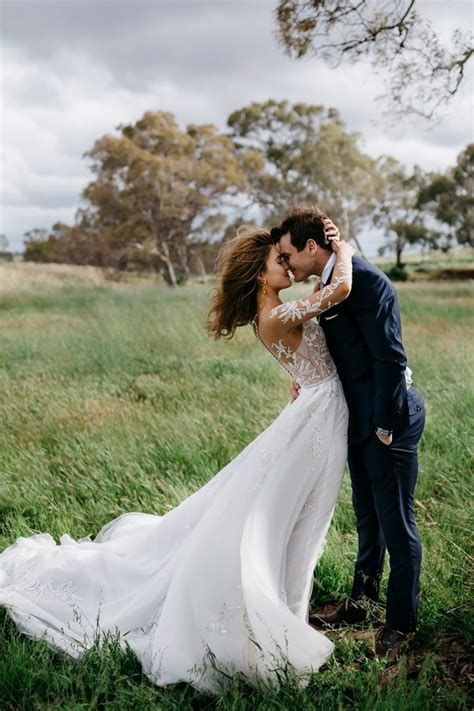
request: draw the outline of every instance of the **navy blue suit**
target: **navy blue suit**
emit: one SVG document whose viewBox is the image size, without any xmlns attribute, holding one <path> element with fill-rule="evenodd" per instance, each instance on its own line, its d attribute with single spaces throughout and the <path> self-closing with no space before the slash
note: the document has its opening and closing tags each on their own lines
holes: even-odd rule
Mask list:
<svg viewBox="0 0 474 711">
<path fill-rule="evenodd" d="M 424 425 L 424 404 L 414 387 L 407 389 L 405 375 L 407 361 L 402 342 L 400 312 L 396 292 L 390 280 L 371 263 L 359 257 L 353 257 L 353 285 L 349 297 L 321 315 L 320 322 L 342 383 L 349 410 L 349 448 L 348 457 L 358 534 L 358 553 L 351 597 L 356 599 L 362 596 L 378 600 L 385 550 L 389 552 L 391 568 L 387 593 L 387 625 L 402 632 L 415 629 L 418 606 L 421 547 L 413 512 L 414 491 L 418 472 L 417 447 Z M 393 440 L 390 446 L 384 445 L 375 434 L 375 427 L 393 430 Z"/>
</svg>

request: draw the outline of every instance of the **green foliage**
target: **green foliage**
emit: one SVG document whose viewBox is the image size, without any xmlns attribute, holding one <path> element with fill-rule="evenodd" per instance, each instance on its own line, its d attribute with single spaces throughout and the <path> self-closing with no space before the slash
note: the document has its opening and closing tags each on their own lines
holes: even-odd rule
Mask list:
<svg viewBox="0 0 474 711">
<path fill-rule="evenodd" d="M 396 266 L 399 271 L 403 266 L 402 257 L 407 247 L 414 244 L 419 245 L 423 248 L 440 248 L 439 240 L 442 236 L 427 226 L 427 214 L 420 203 L 419 198 L 420 193 L 426 186 L 427 177 L 417 165 L 410 174 L 394 158 L 383 158 L 378 163 L 377 204 L 374 214 L 374 224 L 383 227 L 388 241 L 379 251 L 382 255 L 386 251 L 394 251 L 396 258 Z"/>
<path fill-rule="evenodd" d="M 407 281 L 409 277 L 407 272 L 405 268 L 395 265 L 390 268 L 385 270 L 385 274 L 393 281 Z"/>
<path fill-rule="evenodd" d="M 13 261 L 13 254 L 9 251 L 9 244 L 8 240 L 4 234 L 0 234 L 0 260 L 7 261 Z"/>
<path fill-rule="evenodd" d="M 336 109 L 301 102 L 292 104 L 287 101 L 270 100 L 260 103 L 253 103 L 232 113 L 227 120 L 237 150 L 245 155 L 250 150 L 262 156 L 264 161 L 258 170 L 248 171 L 248 177 L 251 187 L 251 197 L 264 210 L 266 219 L 270 221 L 279 217 L 295 202 L 304 201 L 318 204 L 339 223 L 344 236 L 357 237 L 357 229 L 372 212 L 375 174 L 375 162 L 360 149 L 360 134 L 347 132 Z"/>
<path fill-rule="evenodd" d="M 447 104 L 457 92 L 467 75 L 466 66 L 474 54 L 472 38 L 467 27 L 453 30 L 450 47 L 446 47 L 429 20 L 422 15 L 422 3 L 415 4 L 415 0 L 378 1 L 360 0 L 355 3 L 348 0 L 279 0 L 275 10 L 278 38 L 287 53 L 298 60 L 311 52 L 331 66 L 338 66 L 343 62 L 353 63 L 362 60 L 371 64 L 375 71 L 386 70 L 384 99 L 388 97 L 391 117 L 403 118 L 408 114 L 431 119 L 437 114 L 441 106 Z"/>
<path fill-rule="evenodd" d="M 56 261 L 56 242 L 55 238 L 49 235 L 46 230 L 34 228 L 25 234 L 24 247 L 24 260 L 26 261 L 47 263 Z"/>
<path fill-rule="evenodd" d="M 246 178 L 239 165 L 231 139 L 219 133 L 212 125 L 189 125 L 184 131 L 178 126 L 173 114 L 162 112 L 146 112 L 136 124 L 121 126 L 121 136 L 103 136 L 86 155 L 92 160 L 92 169 L 97 177 L 83 191 L 87 206 L 82 215 L 82 221 L 96 240 L 99 233 L 104 233 L 110 250 L 128 264 L 134 260 L 161 266 L 169 283 L 174 286 L 178 283 L 177 271 L 189 276 L 188 248 L 193 235 L 206 233 L 207 220 L 215 221 L 217 212 L 222 209 L 223 200 L 236 196 L 246 185 Z"/>
<path fill-rule="evenodd" d="M 422 208 L 431 212 L 434 218 L 448 229 L 448 235 L 454 237 L 459 244 L 474 246 L 474 143 L 469 145 L 458 155 L 456 167 L 449 169 L 446 174 L 432 174 L 429 181 L 420 192 L 418 198 L 418 205 Z"/>
<path fill-rule="evenodd" d="M 190 125 L 181 130 L 172 114 L 163 112 L 147 112 L 135 124 L 122 126 L 120 136 L 106 135 L 98 139 L 86 156 L 91 162 L 91 169 L 95 177 L 85 188 L 82 195 L 84 202 L 77 214 L 76 224 L 72 227 L 57 222 L 50 235 L 38 229 L 27 234 L 26 259 L 32 261 L 52 261 L 112 267 L 119 270 L 134 269 L 162 270 L 165 278 L 172 287 L 183 282 L 190 276 L 189 257 L 190 247 L 199 257 L 199 239 L 209 238 L 209 231 L 215 230 L 224 218 L 222 212 L 247 186 L 247 181 L 229 137 L 221 134 L 211 125 Z"/>
<path fill-rule="evenodd" d="M 317 204 L 336 221 L 344 238 L 353 240 L 363 255 L 364 249 L 363 230 L 370 224 L 382 227 L 387 235 L 387 249 L 395 251 L 397 266 L 401 268 L 403 254 L 409 245 L 448 250 L 455 238 L 461 244 L 473 244 L 472 145 L 459 155 L 457 166 L 442 176 L 427 176 L 417 166 L 409 176 L 393 158 L 373 159 L 362 151 L 359 133 L 348 133 L 336 108 L 269 99 L 232 112 L 228 119 L 229 135 L 220 134 L 213 125 L 189 125 L 182 130 L 171 112 L 147 112 L 136 123 L 119 127 L 120 135 L 106 135 L 98 139 L 86 155 L 95 178 L 82 190 L 83 204 L 72 227 L 58 221 L 50 230 L 34 229 L 26 233 L 25 261 L 96 265 L 115 271 L 159 271 L 170 286 L 182 285 L 196 273 L 204 280 L 213 269 L 219 240 L 233 236 L 250 208 L 268 224 L 279 220 L 292 204 L 303 201 Z M 437 230 L 430 226 L 435 217 Z"/>
<path fill-rule="evenodd" d="M 273 420 L 288 399 L 288 376 L 256 341 L 250 330 L 242 330 L 231 343 L 213 343 L 201 328 L 209 298 L 206 287 L 187 286 L 179 290 L 62 284 L 2 295 L 0 384 L 3 396 L 0 405 L 0 548 L 8 545 L 18 536 L 47 530 L 57 537 L 65 531 L 77 538 L 95 533 L 105 522 L 125 511 L 138 510 L 162 514 L 201 486 Z M 298 689 L 290 671 L 280 690 L 253 690 L 237 679 L 217 700 L 204 697 L 185 684 L 158 689 L 145 679 L 132 655 L 122 653 L 112 638 L 104 650 L 95 649 L 75 663 L 20 635 L 8 617 L 0 616 L 0 709 L 199 709 L 393 709 L 467 709 L 466 689 L 458 675 L 463 664 L 461 652 L 446 654 L 446 640 L 455 639 L 457 645 L 468 645 L 473 636 L 469 607 L 469 509 L 472 481 L 467 412 L 472 412 L 474 388 L 469 368 L 472 325 L 472 287 L 469 283 L 399 285 L 406 345 L 417 386 L 427 402 L 427 426 L 420 449 L 420 471 L 415 507 L 424 549 L 420 629 L 421 662 L 410 658 L 398 669 L 370 658 L 368 641 L 335 633 L 336 654 L 324 670 L 313 677 L 307 689 Z M 348 593 L 355 553 L 356 537 L 349 481 L 346 477 L 330 531 L 326 552 L 316 570 L 313 604 Z"/>
</svg>

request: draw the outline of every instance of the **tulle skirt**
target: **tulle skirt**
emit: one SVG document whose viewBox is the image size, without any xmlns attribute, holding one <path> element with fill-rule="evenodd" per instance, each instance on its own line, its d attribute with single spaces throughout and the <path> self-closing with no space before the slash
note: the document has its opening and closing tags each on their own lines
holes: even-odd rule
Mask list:
<svg viewBox="0 0 474 711">
<path fill-rule="evenodd" d="M 59 545 L 46 533 L 20 538 L 0 555 L 0 605 L 6 607 L 21 632 L 40 639 L 76 658 L 107 634 L 116 635 L 123 647 L 130 646 L 140 661 L 147 676 L 158 685 L 186 681 L 200 690 L 216 694 L 234 673 L 250 681 L 277 681 L 280 668 L 290 665 L 305 686 L 310 674 L 318 669 L 332 652 L 333 643 L 307 623 L 314 568 L 322 553 L 343 475 L 347 452 L 348 412 L 339 378 L 335 374 L 316 385 L 302 388 L 298 399 L 285 407 L 276 420 L 210 481 L 164 516 L 127 512 L 104 526 L 93 541 L 89 537 L 77 541 L 64 534 Z"/>
</svg>

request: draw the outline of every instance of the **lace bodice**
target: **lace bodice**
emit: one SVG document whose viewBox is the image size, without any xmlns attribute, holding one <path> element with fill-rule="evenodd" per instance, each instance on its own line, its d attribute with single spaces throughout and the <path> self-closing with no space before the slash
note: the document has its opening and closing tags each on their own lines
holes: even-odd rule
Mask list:
<svg viewBox="0 0 474 711">
<path fill-rule="evenodd" d="M 283 327 L 277 331 L 282 335 L 275 342 L 269 337 L 270 345 L 266 344 L 259 333 L 257 315 L 252 322 L 256 335 L 262 343 L 277 359 L 301 386 L 316 384 L 336 373 L 336 368 L 328 349 L 324 333 L 318 322 L 317 317 L 346 298 L 350 292 L 352 281 L 352 270 L 351 253 L 337 256 L 331 282 L 308 297 L 280 304 L 271 309 L 269 321 L 277 322 Z M 292 341 L 295 330 L 301 328 L 302 337 L 298 347 L 294 349 Z"/>
<path fill-rule="evenodd" d="M 302 336 L 301 341 L 297 349 L 293 350 L 281 339 L 276 343 L 272 343 L 269 349 L 260 337 L 256 319 L 254 319 L 253 324 L 256 335 L 263 344 L 299 384 L 303 386 L 314 385 L 334 374 L 336 370 L 335 364 L 328 350 L 324 333 L 316 318 L 302 323 Z"/>
</svg>

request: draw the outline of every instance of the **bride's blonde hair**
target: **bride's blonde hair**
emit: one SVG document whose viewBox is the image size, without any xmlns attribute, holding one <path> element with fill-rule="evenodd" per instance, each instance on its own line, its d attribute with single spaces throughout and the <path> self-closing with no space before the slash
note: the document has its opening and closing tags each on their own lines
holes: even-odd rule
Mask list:
<svg viewBox="0 0 474 711">
<path fill-rule="evenodd" d="M 249 324 L 257 313 L 258 276 L 264 269 L 273 242 L 269 231 L 253 225 L 244 225 L 238 231 L 235 237 L 221 245 L 217 259 L 217 286 L 212 296 L 212 302 L 206 323 L 206 329 L 216 340 L 222 337 L 232 338 L 237 327 Z"/>
</svg>

